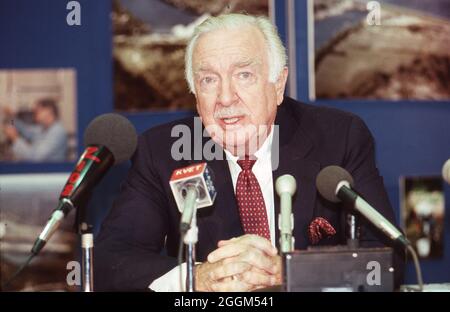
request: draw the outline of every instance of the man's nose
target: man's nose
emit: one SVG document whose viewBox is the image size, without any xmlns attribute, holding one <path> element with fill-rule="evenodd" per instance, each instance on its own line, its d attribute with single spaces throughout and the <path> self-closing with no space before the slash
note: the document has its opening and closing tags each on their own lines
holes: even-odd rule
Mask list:
<svg viewBox="0 0 450 312">
<path fill-rule="evenodd" d="M 228 79 L 224 79 L 223 81 L 222 79 L 221 85 L 218 96 L 218 100 L 222 106 L 229 106 L 233 104 L 237 101 L 238 97 L 235 89 L 232 82 Z"/>
</svg>

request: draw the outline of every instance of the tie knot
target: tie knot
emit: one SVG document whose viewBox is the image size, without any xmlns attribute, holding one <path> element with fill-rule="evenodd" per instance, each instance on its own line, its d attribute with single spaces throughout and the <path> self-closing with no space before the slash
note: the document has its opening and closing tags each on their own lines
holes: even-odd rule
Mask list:
<svg viewBox="0 0 450 312">
<path fill-rule="evenodd" d="M 245 159 L 241 159 L 237 161 L 238 165 L 240 166 L 242 170 L 251 170 L 256 161 L 256 158 L 254 157 L 250 158 L 247 156 L 246 155 Z"/>
</svg>

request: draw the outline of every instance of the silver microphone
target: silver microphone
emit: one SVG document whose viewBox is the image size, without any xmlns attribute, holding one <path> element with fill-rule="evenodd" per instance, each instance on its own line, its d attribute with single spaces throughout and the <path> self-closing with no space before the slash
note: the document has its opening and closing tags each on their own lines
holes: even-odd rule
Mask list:
<svg viewBox="0 0 450 312">
<path fill-rule="evenodd" d="M 450 184 L 450 159 L 448 159 L 444 164 L 442 170 L 442 176 L 445 181 L 449 184 Z"/>
<path fill-rule="evenodd" d="M 187 167 L 174 170 L 169 183 L 178 208 L 181 214 L 180 229 L 181 233 L 186 233 L 189 229 L 193 218 L 197 209 L 213 205 L 217 193 L 214 187 L 213 182 L 212 172 L 208 167 L 206 163 L 202 163 L 198 164 L 194 164 Z"/>
<path fill-rule="evenodd" d="M 294 250 L 294 246 L 295 240 L 292 235 L 292 231 L 294 227 L 294 222 L 292 210 L 292 197 L 296 191 L 296 179 L 291 175 L 287 174 L 277 178 L 276 182 L 275 187 L 277 193 L 280 198 L 280 210 L 279 219 L 278 223 L 280 232 L 280 242 L 281 252 L 284 253 L 290 252 Z"/>
</svg>

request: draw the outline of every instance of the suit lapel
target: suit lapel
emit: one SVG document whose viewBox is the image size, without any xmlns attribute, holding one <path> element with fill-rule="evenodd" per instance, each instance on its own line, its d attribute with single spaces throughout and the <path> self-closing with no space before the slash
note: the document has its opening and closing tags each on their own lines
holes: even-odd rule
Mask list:
<svg viewBox="0 0 450 312">
<path fill-rule="evenodd" d="M 207 208 L 198 210 L 199 242 L 200 245 L 198 249 L 199 253 L 197 258 L 201 261 L 212 251 L 217 247 L 217 241 L 239 236 L 244 234 L 240 221 L 237 204 L 235 197 L 231 175 L 223 148 L 214 142 L 214 149 L 219 150 L 223 160 L 203 160 L 208 166 L 213 173 L 214 181 L 214 185 L 217 191 L 217 195 L 213 205 Z M 206 143 L 211 137 L 207 137 L 203 139 L 203 146 L 204 148 Z"/>
<path fill-rule="evenodd" d="M 277 117 L 275 123 L 278 127 L 278 141 L 279 146 L 277 147 L 277 129 L 275 129 L 272 147 L 272 167 L 277 169 L 272 172 L 273 177 L 275 209 L 276 239 L 276 244 L 279 248 L 279 239 L 278 218 L 280 211 L 280 200 L 276 192 L 275 187 L 276 179 L 285 174 L 290 174 L 296 179 L 297 185 L 297 191 L 293 199 L 292 212 L 294 215 L 294 228 L 293 233 L 296 238 L 295 245 L 295 249 L 303 249 L 308 245 L 307 228 L 313 216 L 316 194 L 315 179 L 320 169 L 320 164 L 316 161 L 307 158 L 308 154 L 315 148 L 306 131 L 302 127 L 301 120 L 301 116 L 296 116 L 289 112 L 287 105 L 284 102 L 278 109 Z M 279 153 L 278 168 L 274 162 L 278 148 Z"/>
</svg>

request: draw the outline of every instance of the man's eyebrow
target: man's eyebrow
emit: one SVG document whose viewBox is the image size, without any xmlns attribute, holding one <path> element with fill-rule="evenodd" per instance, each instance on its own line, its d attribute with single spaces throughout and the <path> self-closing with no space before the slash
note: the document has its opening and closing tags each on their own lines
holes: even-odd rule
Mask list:
<svg viewBox="0 0 450 312">
<path fill-rule="evenodd" d="M 194 74 L 198 74 L 200 72 L 206 72 L 210 71 L 209 72 L 213 71 L 213 68 L 208 64 L 201 64 L 199 67 L 194 70 Z"/>
<path fill-rule="evenodd" d="M 213 71 L 212 70 L 210 67 L 200 67 L 195 70 L 196 73 L 201 72 Z"/>
<path fill-rule="evenodd" d="M 257 64 L 261 63 L 255 59 L 248 59 L 240 61 L 239 61 L 233 64 L 233 66 L 238 67 L 244 67 L 256 64 Z"/>
<path fill-rule="evenodd" d="M 243 59 L 245 60 L 238 61 L 235 63 L 231 65 L 234 67 L 240 68 L 244 67 L 259 64 L 261 64 L 261 62 L 256 59 Z M 210 64 L 201 64 L 199 67 L 194 70 L 194 74 L 197 74 L 201 72 L 214 72 L 214 70 Z"/>
</svg>

